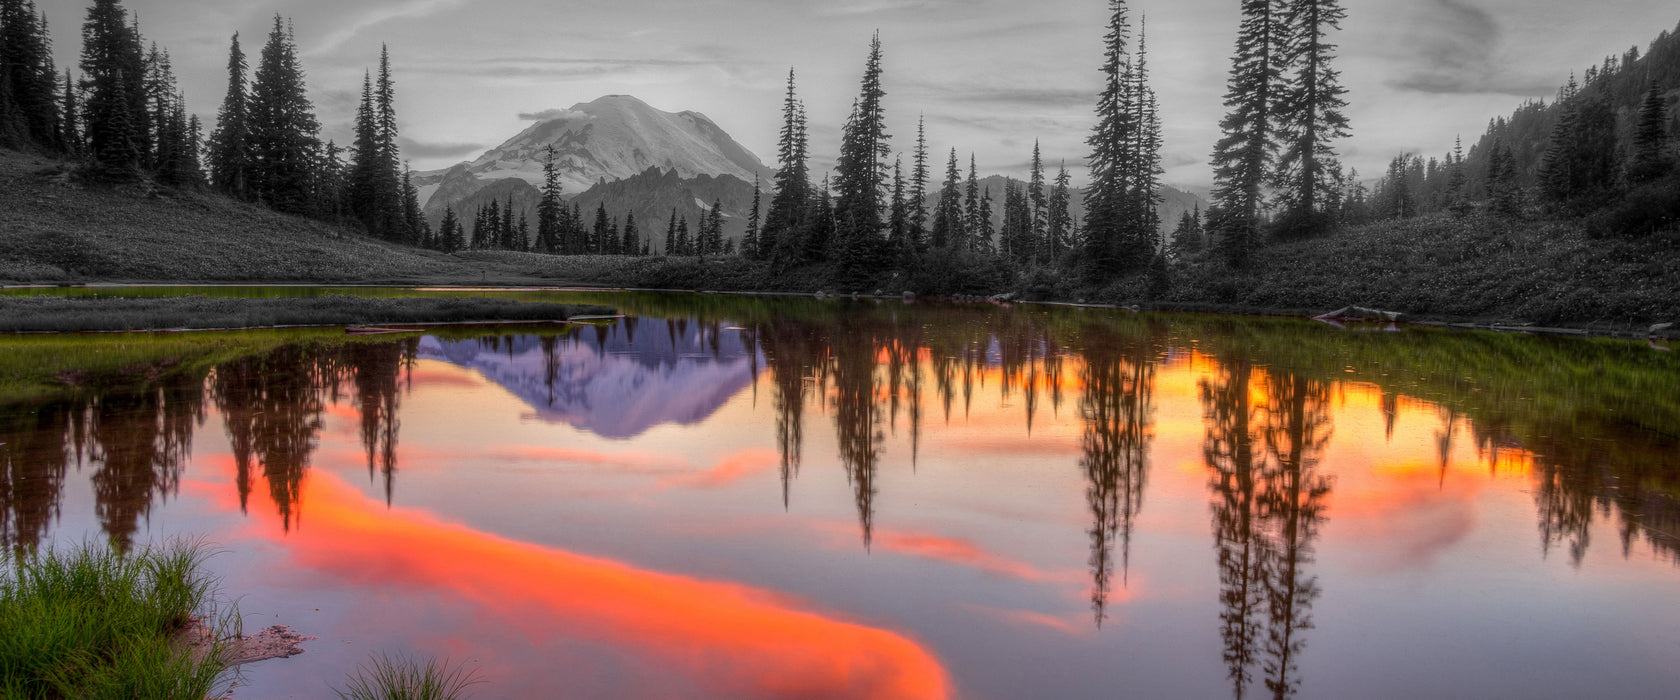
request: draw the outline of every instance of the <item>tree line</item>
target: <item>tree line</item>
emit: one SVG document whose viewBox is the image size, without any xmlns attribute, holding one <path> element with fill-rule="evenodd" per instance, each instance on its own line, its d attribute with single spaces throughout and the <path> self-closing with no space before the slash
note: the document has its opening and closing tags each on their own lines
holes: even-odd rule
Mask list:
<svg viewBox="0 0 1680 700">
<path fill-rule="evenodd" d="M 1680 221 L 1680 184 L 1675 167 L 1680 161 L 1680 110 L 1673 106 L 1680 83 L 1680 34 L 1665 30 L 1643 52 L 1636 46 L 1568 78 L 1552 101 L 1537 100 L 1524 103 L 1510 115 L 1491 119 L 1483 135 L 1466 151 L 1461 141 L 1445 155 L 1426 158 L 1413 152 L 1396 156 L 1355 215 L 1358 220 L 1401 219 L 1444 213 L 1462 216 L 1483 212 L 1511 219 L 1549 215 L 1594 215 L 1604 223 L 1594 230 L 1639 236 Z"/>
</svg>

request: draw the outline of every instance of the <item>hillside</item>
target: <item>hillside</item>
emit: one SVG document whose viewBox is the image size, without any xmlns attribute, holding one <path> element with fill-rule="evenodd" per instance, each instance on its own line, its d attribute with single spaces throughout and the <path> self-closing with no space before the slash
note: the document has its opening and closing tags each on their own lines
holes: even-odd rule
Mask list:
<svg viewBox="0 0 1680 700">
<path fill-rule="evenodd" d="M 0 149 L 0 282 L 49 282 L 70 281 L 408 283 L 448 281 L 526 283 L 532 281 L 496 266 L 472 263 L 446 255 L 383 243 L 321 222 L 281 214 L 211 194 L 154 190 L 144 186 L 114 189 L 84 187 L 74 181 L 63 163 Z"/>
</svg>

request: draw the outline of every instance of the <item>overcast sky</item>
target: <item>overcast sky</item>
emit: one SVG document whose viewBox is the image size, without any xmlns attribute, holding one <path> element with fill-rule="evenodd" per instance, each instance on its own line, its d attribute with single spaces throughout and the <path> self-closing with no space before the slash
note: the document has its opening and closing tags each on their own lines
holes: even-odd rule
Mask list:
<svg viewBox="0 0 1680 700">
<path fill-rule="evenodd" d="M 661 109 L 702 111 L 772 167 L 784 75 L 796 67 L 819 158 L 836 151 L 839 126 L 855 96 L 871 31 L 882 32 L 888 115 L 896 149 L 912 148 L 917 113 L 925 113 L 933 151 L 976 152 L 984 172 L 1023 173 L 1035 137 L 1050 162 L 1081 163 L 1098 85 L 1106 0 L 287 0 L 127 0 L 147 36 L 170 50 L 192 109 L 210 123 L 223 96 L 228 38 L 238 30 L 253 63 L 275 13 L 292 18 L 326 136 L 346 141 L 363 70 L 377 61 L 380 43 L 389 43 L 396 68 L 405 153 L 420 170 L 466 160 L 512 136 L 527 124 L 521 116 L 614 94 L 632 94 Z M 1349 16 L 1338 37 L 1354 135 L 1339 146 L 1345 162 L 1372 176 L 1398 151 L 1444 152 L 1459 132 L 1472 139 L 1494 115 L 1507 113 L 1526 97 L 1549 97 L 1567 74 L 1638 44 L 1642 50 L 1662 29 L 1680 22 L 1680 4 L 1665 0 L 1344 0 Z M 1165 121 L 1167 182 L 1205 187 L 1238 16 L 1239 0 L 1141 0 L 1131 6 L 1147 16 L 1154 77 Z M 88 1 L 46 0 L 61 65 L 73 65 L 80 48 L 79 29 Z"/>
</svg>

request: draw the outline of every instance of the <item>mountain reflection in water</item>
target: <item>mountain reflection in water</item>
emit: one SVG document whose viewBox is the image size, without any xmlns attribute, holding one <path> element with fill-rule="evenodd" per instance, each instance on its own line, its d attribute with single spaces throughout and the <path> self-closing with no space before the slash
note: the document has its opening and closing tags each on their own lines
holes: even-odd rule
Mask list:
<svg viewBox="0 0 1680 700">
<path fill-rule="evenodd" d="M 311 336 L 207 357 L 177 356 L 55 375 L 59 387 L 0 400 L 0 543 L 20 553 L 98 533 L 119 549 L 177 534 L 207 535 L 237 553 L 226 582 L 253 605 L 323 607 L 322 638 L 482 658 L 496 696 L 540 695 L 564 681 L 579 695 L 922 697 L 1104 696 L 1126 678 L 1138 694 L 1337 697 L 1360 693 L 1391 662 L 1367 653 L 1379 649 L 1436 669 L 1395 686 L 1396 695 L 1462 692 L 1477 667 L 1491 694 L 1656 696 L 1676 678 L 1666 641 L 1632 635 L 1611 655 L 1552 642 L 1583 634 L 1604 645 L 1624 627 L 1680 621 L 1652 610 L 1680 578 L 1680 398 L 1662 392 L 1680 373 L 1674 358 L 1633 344 L 1441 333 L 1364 334 L 1293 322 L 892 304 L 660 306 L 644 299 L 633 317 L 560 332 L 438 334 L 391 340 Z M 359 657 L 331 648 L 287 662 L 324 678 Z M 1486 670 L 1521 656 L 1548 662 L 1529 676 Z M 1469 652 L 1440 639 L 1521 639 Z M 257 668 L 252 698 L 284 677 Z M 110 339 L 75 339 L 110 351 L 134 351 Z M 1481 616 L 1465 616 L 1453 596 L 1477 600 Z"/>
</svg>

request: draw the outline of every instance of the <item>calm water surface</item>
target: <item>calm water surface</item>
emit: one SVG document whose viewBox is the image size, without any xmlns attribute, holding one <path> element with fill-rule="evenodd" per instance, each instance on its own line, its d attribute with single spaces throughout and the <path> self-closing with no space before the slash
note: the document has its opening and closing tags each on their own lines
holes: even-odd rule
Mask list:
<svg viewBox="0 0 1680 700">
<path fill-rule="evenodd" d="M 618 304 L 627 319 L 560 330 L 510 327 L 355 340 L 331 333 L 1 339 L 0 538 L 14 549 L 90 540 L 132 546 L 180 535 L 208 537 L 225 550 L 211 562 L 251 630 L 280 622 L 317 637 L 303 656 L 246 667 L 236 698 L 320 697 L 375 650 L 465 660 L 486 678 L 478 697 L 921 698 L 1299 697 L 1304 698 L 1675 698 L 1680 674 L 1680 360 L 1646 344 L 1075 310 L 594 294 L 558 297 Z"/>
</svg>

